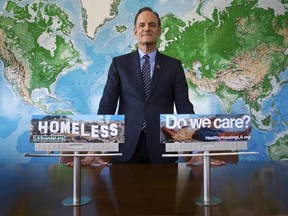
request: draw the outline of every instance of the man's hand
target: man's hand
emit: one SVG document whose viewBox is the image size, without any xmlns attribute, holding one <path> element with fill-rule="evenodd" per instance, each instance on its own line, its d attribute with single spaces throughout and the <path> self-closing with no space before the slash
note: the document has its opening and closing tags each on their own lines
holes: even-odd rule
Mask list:
<svg viewBox="0 0 288 216">
<path fill-rule="evenodd" d="M 102 157 L 96 156 L 86 156 L 85 158 L 81 160 L 81 165 L 85 166 L 90 165 L 94 163 L 97 163 L 103 165 L 108 165 L 108 162 L 105 161 L 100 158 Z M 74 162 L 69 162 L 65 164 L 68 166 L 74 166 Z"/>
<path fill-rule="evenodd" d="M 203 162 L 203 156 L 192 156 L 190 160 L 185 163 L 188 165 L 193 165 L 202 164 Z M 211 158 L 210 163 L 212 165 L 217 166 L 221 166 L 226 164 L 226 162 L 224 161 Z"/>
<path fill-rule="evenodd" d="M 166 127 L 162 127 L 162 131 L 166 134 L 170 136 L 173 139 L 177 141 L 188 140 L 192 140 L 192 138 L 194 134 L 196 131 L 196 129 L 193 129 L 189 127 L 185 126 L 178 130 L 170 129 Z"/>
</svg>

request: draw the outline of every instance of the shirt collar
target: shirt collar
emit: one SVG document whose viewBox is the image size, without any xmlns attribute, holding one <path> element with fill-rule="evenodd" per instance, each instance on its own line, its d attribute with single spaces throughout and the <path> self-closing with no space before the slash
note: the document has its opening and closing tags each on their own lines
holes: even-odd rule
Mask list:
<svg viewBox="0 0 288 216">
<path fill-rule="evenodd" d="M 150 58 L 151 61 L 155 61 L 157 50 L 158 49 L 155 50 L 152 52 L 148 54 Z M 144 55 L 146 55 L 144 52 L 139 49 L 138 48 L 138 52 L 140 56 L 140 59 L 142 59 Z"/>
</svg>

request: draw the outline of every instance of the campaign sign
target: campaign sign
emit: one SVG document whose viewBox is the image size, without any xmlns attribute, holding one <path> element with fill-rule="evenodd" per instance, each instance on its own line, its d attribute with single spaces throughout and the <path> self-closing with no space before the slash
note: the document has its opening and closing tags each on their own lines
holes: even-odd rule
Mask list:
<svg viewBox="0 0 288 216">
<path fill-rule="evenodd" d="M 124 143 L 125 135 L 125 115 L 32 115 L 32 118 L 30 128 L 30 142 L 33 143 Z"/>
<path fill-rule="evenodd" d="M 178 114 L 174 115 L 168 114 L 160 115 L 160 138 L 162 143 L 181 142 L 205 142 L 240 141 L 247 141 L 251 139 L 252 119 L 250 115 L 246 114 L 227 114 L 205 115 L 183 114 Z"/>
</svg>

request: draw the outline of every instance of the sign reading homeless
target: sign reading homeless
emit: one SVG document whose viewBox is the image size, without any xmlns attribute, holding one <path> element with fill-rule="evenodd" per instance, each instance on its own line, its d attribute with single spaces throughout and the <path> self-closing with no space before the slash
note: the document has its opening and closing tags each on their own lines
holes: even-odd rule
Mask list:
<svg viewBox="0 0 288 216">
<path fill-rule="evenodd" d="M 32 117 L 30 129 L 30 142 L 33 143 L 100 143 L 124 143 L 125 131 L 125 119 L 124 115 L 33 115 Z"/>
</svg>

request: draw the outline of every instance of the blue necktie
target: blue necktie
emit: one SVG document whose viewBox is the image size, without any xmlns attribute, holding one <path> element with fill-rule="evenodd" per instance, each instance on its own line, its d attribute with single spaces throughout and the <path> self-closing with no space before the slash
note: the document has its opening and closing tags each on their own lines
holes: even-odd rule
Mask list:
<svg viewBox="0 0 288 216">
<path fill-rule="evenodd" d="M 150 68 L 149 55 L 144 55 L 143 57 L 145 60 L 142 66 L 141 72 L 142 70 L 142 76 L 144 91 L 146 97 L 147 97 L 149 90 L 151 82 Z"/>
<path fill-rule="evenodd" d="M 147 97 L 149 90 L 151 82 L 150 68 L 149 55 L 144 55 L 143 57 L 145 60 L 142 66 L 141 73 L 142 73 L 142 77 L 144 90 L 145 96 Z M 142 124 L 142 129 L 145 129 L 146 127 L 146 121 L 145 118 Z"/>
</svg>

